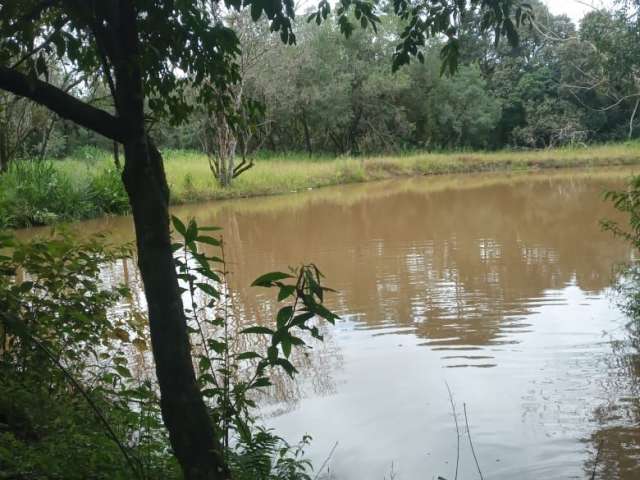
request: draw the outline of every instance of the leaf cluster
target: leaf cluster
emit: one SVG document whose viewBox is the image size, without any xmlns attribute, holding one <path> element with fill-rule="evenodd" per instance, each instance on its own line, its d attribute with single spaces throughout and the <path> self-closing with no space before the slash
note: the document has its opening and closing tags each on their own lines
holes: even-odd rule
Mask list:
<svg viewBox="0 0 640 480">
<path fill-rule="evenodd" d="M 324 306 L 325 293 L 333 291 L 322 284 L 323 275 L 315 265 L 304 265 L 289 272 L 272 272 L 262 275 L 251 286 L 277 289 L 277 301 L 285 304 L 277 311 L 274 326 L 257 325 L 240 329 L 238 315 L 233 307 L 233 297 L 229 285 L 224 242 L 222 236 L 213 236 L 208 233 L 219 231 L 217 227 L 201 227 L 194 218 L 185 223 L 177 217 L 172 217 L 173 226 L 180 239 L 173 244 L 174 258 L 179 274 L 193 346 L 199 386 L 207 401 L 220 438 L 232 466 L 236 466 L 240 475 L 253 471 L 256 476 L 250 478 L 308 478 L 304 472 L 311 466 L 302 457 L 301 444 L 294 448 L 257 424 L 255 411 L 256 405 L 253 393 L 272 386 L 271 374 L 280 369 L 292 378 L 298 372 L 291 361 L 292 347 L 311 348 L 301 335 L 304 331 L 312 337 L 323 340 L 316 320 L 323 319 L 332 324 L 339 317 Z M 256 470 L 247 469 L 246 462 L 251 463 Z"/>
</svg>

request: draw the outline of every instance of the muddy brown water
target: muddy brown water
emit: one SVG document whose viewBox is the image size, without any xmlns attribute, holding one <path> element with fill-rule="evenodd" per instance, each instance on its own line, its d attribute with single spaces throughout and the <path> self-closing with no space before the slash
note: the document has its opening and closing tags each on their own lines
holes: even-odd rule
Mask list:
<svg viewBox="0 0 640 480">
<path fill-rule="evenodd" d="M 318 467 L 329 457 L 323 475 L 338 479 L 455 479 L 472 479 L 479 478 L 478 465 L 485 479 L 640 479 L 640 405 L 635 351 L 629 347 L 629 332 L 612 289 L 616 265 L 635 256 L 626 244 L 601 231 L 599 220 L 619 217 L 602 199 L 603 190 L 621 186 L 631 169 L 452 176 L 399 180 L 325 189 L 283 196 L 192 205 L 173 209 L 180 217 L 194 216 L 203 224 L 223 226 L 237 307 L 245 323 L 268 322 L 275 309 L 272 292 L 247 287 L 261 273 L 313 260 L 322 270 L 329 285 L 339 291 L 327 301 L 342 317 L 302 363 L 300 377 L 263 402 L 264 422 L 293 443 L 307 432 L 314 437 L 308 453 Z M 105 231 L 115 242 L 133 239 L 130 218 L 113 218 L 80 224 L 78 232 Z"/>
</svg>

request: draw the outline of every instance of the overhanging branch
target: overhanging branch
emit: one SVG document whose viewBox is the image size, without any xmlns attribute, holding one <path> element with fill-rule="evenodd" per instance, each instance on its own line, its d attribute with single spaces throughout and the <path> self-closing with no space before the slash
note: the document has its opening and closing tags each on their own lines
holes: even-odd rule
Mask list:
<svg viewBox="0 0 640 480">
<path fill-rule="evenodd" d="M 72 121 L 77 124 L 111 139 L 122 143 L 126 141 L 126 130 L 120 121 L 113 115 L 105 111 L 89 105 L 81 101 L 62 90 L 46 82 L 33 78 L 14 70 L 0 66 L 0 88 L 16 95 L 24 97 L 48 108 L 56 113 L 61 117 Z"/>
</svg>

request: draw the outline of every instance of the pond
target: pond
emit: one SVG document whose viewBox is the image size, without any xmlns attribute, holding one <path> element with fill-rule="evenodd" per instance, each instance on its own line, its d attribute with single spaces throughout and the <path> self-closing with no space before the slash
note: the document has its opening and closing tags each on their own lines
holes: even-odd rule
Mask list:
<svg viewBox="0 0 640 480">
<path fill-rule="evenodd" d="M 326 461 L 325 476 L 337 479 L 455 479 L 479 478 L 508 480 L 593 478 L 630 480 L 640 478 L 640 406 L 636 388 L 640 371 L 628 346 L 627 318 L 618 310 L 612 289 L 617 265 L 634 257 L 631 248 L 600 229 L 599 220 L 618 217 L 602 197 L 603 190 L 621 186 L 630 169 L 453 176 L 407 179 L 325 189 L 291 195 L 176 207 L 177 216 L 195 216 L 201 224 L 223 226 L 236 305 L 246 324 L 269 322 L 275 308 L 272 292 L 247 287 L 259 274 L 312 260 L 325 274 L 327 284 L 338 291 L 327 302 L 341 317 L 335 327 L 325 328 L 326 340 L 303 359 L 298 382 L 285 384 L 262 402 L 264 422 L 293 443 L 307 433 L 314 437 L 308 452 L 317 468 Z M 107 230 L 115 241 L 132 239 L 132 226 L 126 217 L 83 223 L 83 232 Z"/>
</svg>

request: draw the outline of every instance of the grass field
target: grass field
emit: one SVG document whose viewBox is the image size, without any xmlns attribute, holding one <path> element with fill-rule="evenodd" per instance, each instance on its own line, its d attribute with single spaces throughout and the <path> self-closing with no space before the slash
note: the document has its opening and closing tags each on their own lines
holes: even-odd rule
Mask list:
<svg viewBox="0 0 640 480">
<path fill-rule="evenodd" d="M 311 158 L 299 155 L 258 159 L 253 168 L 235 180 L 231 188 L 223 189 L 216 184 L 209 170 L 206 157 L 198 153 L 173 151 L 165 152 L 165 166 L 174 204 L 203 200 L 277 194 L 325 186 L 383 179 L 401 176 L 428 175 L 450 173 L 465 173 L 485 171 L 620 165 L 640 164 L 640 143 L 632 143 L 575 148 L 568 148 L 533 151 L 505 151 L 486 153 L 416 153 L 392 156 L 345 158 Z"/>
<path fill-rule="evenodd" d="M 164 151 L 163 155 L 173 205 L 208 200 L 279 194 L 327 186 L 409 176 L 492 171 L 509 171 L 579 167 L 640 164 L 640 141 L 605 145 L 528 151 L 432 153 L 412 153 L 389 156 L 363 157 L 310 157 L 303 155 L 261 156 L 254 167 L 235 180 L 230 188 L 224 189 L 218 186 L 210 172 L 206 156 L 197 152 L 181 151 Z M 126 209 L 126 198 L 113 169 L 113 162 L 109 153 L 86 147 L 74 157 L 50 162 L 58 177 L 52 182 L 38 173 L 14 175 L 10 173 L 0 177 L 0 225 L 15 227 L 94 217 L 106 214 L 122 213 L 123 201 Z M 52 190 L 44 195 L 41 188 L 29 189 L 19 182 L 29 182 L 45 185 Z M 51 211 L 51 204 L 56 204 L 63 213 Z M 59 196 L 60 202 L 51 202 Z M 31 201 L 30 196 L 38 199 Z"/>
</svg>

